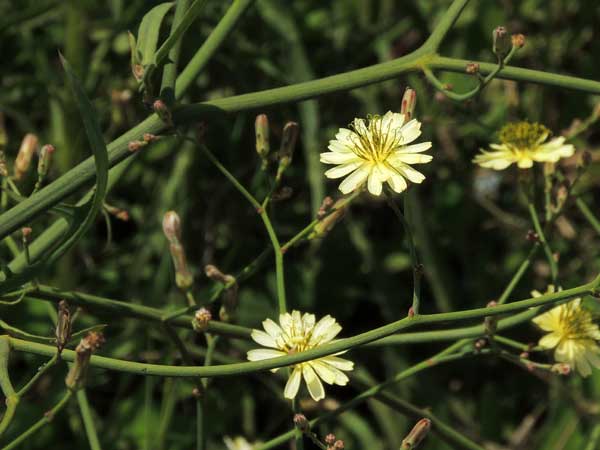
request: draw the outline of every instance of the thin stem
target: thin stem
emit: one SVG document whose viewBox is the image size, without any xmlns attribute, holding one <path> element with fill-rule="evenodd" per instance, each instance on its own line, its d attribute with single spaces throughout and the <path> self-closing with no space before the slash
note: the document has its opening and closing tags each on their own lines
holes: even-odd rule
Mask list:
<svg viewBox="0 0 600 450">
<path fill-rule="evenodd" d="M 260 216 L 263 221 L 271 242 L 275 254 L 276 276 L 277 295 L 280 314 L 284 314 L 287 310 L 284 273 L 283 254 L 279 240 L 274 230 L 266 210 L 262 209 L 260 213 Z"/>
<path fill-rule="evenodd" d="M 600 222 L 581 198 L 576 198 L 575 203 L 582 214 L 596 232 L 596 233 L 600 235 Z"/>
<path fill-rule="evenodd" d="M 388 204 L 393 211 L 403 227 L 409 247 L 413 269 L 413 295 L 411 311 L 412 315 L 416 316 L 419 314 L 420 300 L 420 283 L 422 272 L 422 268 L 419 262 L 409 222 L 402 213 L 393 200 L 390 195 L 386 191 L 386 199 Z M 404 207 L 405 213 L 407 210 L 406 198 L 407 193 L 405 193 L 404 201 L 405 199 Z"/>
<path fill-rule="evenodd" d="M 177 81 L 176 88 L 176 99 L 180 99 L 202 72 L 211 58 L 234 29 L 238 22 L 254 0 L 235 0 L 220 21 L 182 72 Z"/>
<path fill-rule="evenodd" d="M 600 275 L 591 282 L 581 286 L 553 293 L 548 293 L 537 297 L 502 305 L 454 312 L 433 314 L 423 314 L 409 319 L 405 318 L 351 337 L 335 341 L 310 350 L 284 356 L 253 362 L 205 367 L 170 366 L 163 365 L 147 364 L 120 360 L 92 355 L 91 364 L 97 366 L 115 370 L 148 375 L 187 377 L 210 377 L 236 375 L 288 366 L 316 359 L 356 347 L 361 346 L 417 325 L 423 325 L 469 319 L 481 319 L 487 316 L 494 316 L 518 311 L 532 307 L 539 307 L 556 304 L 575 297 L 597 293 L 600 282 Z M 48 349 L 52 347 L 9 337 L 12 349 L 43 354 L 47 354 Z M 73 360 L 74 352 L 65 350 L 62 355 L 65 360 Z"/>
<path fill-rule="evenodd" d="M 441 43 L 454 24 L 469 1 L 470 0 L 454 0 L 454 1 L 442 17 L 423 46 L 432 51 L 437 51 Z"/>
<path fill-rule="evenodd" d="M 68 401 L 71 397 L 73 393 L 71 390 L 68 390 L 58 403 L 50 410 L 46 412 L 42 418 L 23 433 L 2 449 L 3 450 L 10 450 L 15 448 L 45 425 L 51 422 L 55 415 L 66 405 Z"/>
<path fill-rule="evenodd" d="M 8 365 L 11 347 L 9 338 L 6 336 L 0 336 L 0 387 L 6 399 L 5 401 L 6 409 L 0 423 L 0 437 L 4 433 L 10 424 L 14 416 L 19 399 L 19 397 L 15 391 L 11 382 L 8 370 Z"/>
<path fill-rule="evenodd" d="M 598 450 L 599 447 L 600 449 L 600 423 L 599 423 L 595 425 L 594 425 L 591 431 L 590 436 L 588 440 L 588 442 L 584 450 Z"/>
<path fill-rule="evenodd" d="M 304 434 L 301 429 L 299 425 L 295 425 L 293 432 L 294 432 L 295 450 L 304 450 L 304 439 L 303 441 Z M 292 409 L 295 414 L 300 414 L 301 411 L 298 399 L 295 397 L 292 401 Z"/>
<path fill-rule="evenodd" d="M 39 368 L 34 376 L 18 391 L 17 396 L 22 397 L 30 390 L 41 376 L 45 374 L 47 370 L 54 366 L 58 361 L 58 353 L 55 353 L 49 361 L 48 361 Z"/>
<path fill-rule="evenodd" d="M 85 389 L 81 389 L 77 391 L 77 398 L 87 437 L 89 445 L 91 450 L 101 450 L 101 447 L 96 429 L 95 420 L 93 416 L 93 412 L 89 404 Z"/>
<path fill-rule="evenodd" d="M 517 270 L 506 287 L 497 301 L 498 304 L 504 304 L 514 290 L 516 286 L 524 274 L 530 266 L 532 261 L 534 257 L 537 253 L 540 247 L 540 243 L 536 242 L 531 249 L 526 259 L 522 262 Z"/>
<path fill-rule="evenodd" d="M 552 283 L 556 284 L 557 274 L 558 270 L 556 260 L 551 249 L 544 232 L 540 224 L 537 212 L 533 204 L 530 200 L 528 203 L 528 209 L 535 231 L 538 236 L 539 241 L 540 241 L 550 267 Z"/>
</svg>

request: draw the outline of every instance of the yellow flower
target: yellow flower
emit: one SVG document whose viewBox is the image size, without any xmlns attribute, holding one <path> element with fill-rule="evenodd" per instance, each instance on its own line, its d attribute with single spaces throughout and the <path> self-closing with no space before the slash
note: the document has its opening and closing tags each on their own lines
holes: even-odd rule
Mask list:
<svg viewBox="0 0 600 450">
<path fill-rule="evenodd" d="M 473 162 L 483 167 L 501 171 L 515 162 L 521 169 L 531 168 L 534 162 L 556 162 L 561 158 L 573 156 L 574 146 L 570 144 L 565 144 L 565 137 L 558 137 L 545 142 L 550 135 L 550 130 L 538 123 L 525 122 L 508 123 L 499 132 L 500 144 L 490 144 L 492 151 L 488 151 L 481 149 L 481 153 L 474 157 Z"/>
<path fill-rule="evenodd" d="M 600 330 L 597 324 L 593 323 L 591 312 L 581 305 L 581 299 L 577 298 L 568 302 L 553 308 L 533 319 L 535 324 L 548 333 L 540 339 L 539 346 L 548 349 L 555 349 L 554 356 L 556 361 L 568 364 L 579 372 L 585 378 L 591 374 L 591 365 L 600 368 L 600 349 L 597 342 L 600 338 Z M 536 297 L 542 294 L 534 290 L 531 294 Z M 554 287 L 550 286 L 548 292 L 554 292 Z"/>
<path fill-rule="evenodd" d="M 223 440 L 228 450 L 253 450 L 256 446 L 260 446 L 261 442 L 257 442 L 254 444 L 250 444 L 245 438 L 240 436 L 232 438 L 228 436 L 224 436 Z"/>
<path fill-rule="evenodd" d="M 348 175 L 339 186 L 339 190 L 345 194 L 352 192 L 367 182 L 369 193 L 379 196 L 382 191 L 382 184 L 387 182 L 394 191 L 399 193 L 407 189 L 407 180 L 420 184 L 426 177 L 409 165 L 427 163 L 432 160 L 432 156 L 419 154 L 431 148 L 431 142 L 408 145 L 420 136 L 421 123 L 416 118 L 405 123 L 405 115 L 389 111 L 383 116 L 375 116 L 365 119 L 356 118 L 351 125 L 351 129 L 340 128 L 334 139 L 330 141 L 328 148 L 330 152 L 321 153 L 321 163 L 337 165 L 324 173 L 327 178 L 336 179 Z"/>
<path fill-rule="evenodd" d="M 247 358 L 251 361 L 255 361 L 273 358 L 309 350 L 332 341 L 342 329 L 335 319 L 328 315 L 316 322 L 315 315 L 306 313 L 302 315 L 298 310 L 291 313 L 280 314 L 279 325 L 267 318 L 262 324 L 266 332 L 259 330 L 253 330 L 251 335 L 254 341 L 267 348 L 248 351 Z M 316 401 L 324 398 L 325 394 L 321 379 L 327 383 L 343 386 L 347 384 L 350 379 L 341 371 L 348 371 L 353 370 L 353 362 L 334 356 L 328 356 L 314 360 L 308 361 L 294 365 L 284 390 L 284 396 L 289 399 L 293 399 L 297 394 L 303 377 L 311 397 Z M 272 369 L 273 373 L 279 369 Z"/>
</svg>

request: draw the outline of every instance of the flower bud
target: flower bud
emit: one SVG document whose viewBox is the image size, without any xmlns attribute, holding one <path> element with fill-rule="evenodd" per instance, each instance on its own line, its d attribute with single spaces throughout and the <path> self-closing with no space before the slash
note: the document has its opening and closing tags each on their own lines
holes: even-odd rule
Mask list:
<svg viewBox="0 0 600 450">
<path fill-rule="evenodd" d="M 409 121 L 413 117 L 416 104 L 416 91 L 409 87 L 407 87 L 404 93 L 401 104 L 401 114 L 405 114 L 405 121 Z"/>
<path fill-rule="evenodd" d="M 210 321 L 212 320 L 212 315 L 210 311 L 203 307 L 195 311 L 194 318 L 192 321 L 192 325 L 193 329 L 197 332 L 202 332 L 206 330 Z"/>
<path fill-rule="evenodd" d="M 465 70 L 467 74 L 475 74 L 479 72 L 480 68 L 479 64 L 475 63 L 468 63 L 466 66 Z"/>
<path fill-rule="evenodd" d="M 22 239 L 24 243 L 28 243 L 33 230 L 32 229 L 31 227 L 24 227 L 21 229 Z"/>
<path fill-rule="evenodd" d="M 193 283 L 193 276 L 188 266 L 184 248 L 181 243 L 181 225 L 179 217 L 175 211 L 168 211 L 163 218 L 163 231 L 170 244 L 169 248 L 175 270 L 176 278 L 176 284 L 180 289 L 185 290 L 189 289 Z"/>
<path fill-rule="evenodd" d="M 492 335 L 496 332 L 497 326 L 497 320 L 496 316 L 487 316 L 484 320 L 484 328 L 487 336 Z M 493 307 L 497 306 L 497 302 L 495 301 L 491 301 L 485 306 L 488 307 Z"/>
<path fill-rule="evenodd" d="M 334 444 L 336 440 L 336 436 L 334 434 L 330 433 L 325 436 L 325 443 L 331 446 L 332 445 Z"/>
<path fill-rule="evenodd" d="M 221 321 L 228 322 L 235 320 L 235 315 L 238 304 L 238 286 L 236 278 L 232 275 L 224 273 L 214 265 L 209 264 L 205 266 L 205 275 L 213 281 L 222 283 L 224 286 L 224 290 L 222 296 L 222 305 L 219 312 L 219 317 Z"/>
<path fill-rule="evenodd" d="M 509 51 L 511 46 L 511 39 L 505 27 L 499 26 L 493 30 L 493 51 L 497 56 L 499 58 L 503 59 Z"/>
<path fill-rule="evenodd" d="M 294 415 L 293 420 L 294 424 L 298 429 L 304 433 L 308 432 L 310 429 L 310 424 L 305 415 L 299 413 Z"/>
<path fill-rule="evenodd" d="M 423 440 L 427 435 L 431 427 L 431 422 L 428 418 L 424 418 L 419 420 L 410 432 L 402 442 L 401 449 L 404 450 L 411 450 L 416 448 Z"/>
<path fill-rule="evenodd" d="M 308 239 L 322 238 L 326 236 L 340 220 L 344 217 L 346 209 L 344 199 L 339 199 L 333 206 L 330 213 L 327 214 L 318 221 Z"/>
<path fill-rule="evenodd" d="M 50 165 L 53 153 L 55 152 L 55 146 L 47 144 L 40 149 L 38 161 L 38 165 L 37 170 L 39 179 L 43 179 L 47 175 Z"/>
<path fill-rule="evenodd" d="M 16 180 L 20 180 L 23 176 L 29 169 L 31 162 L 32 157 L 36 150 L 38 146 L 38 139 L 36 135 L 29 132 L 23 139 L 17 156 L 15 161 L 14 170 L 14 176 Z"/>
<path fill-rule="evenodd" d="M 132 33 L 128 31 L 128 39 L 130 47 L 131 55 L 131 67 L 132 73 L 137 81 L 139 82 L 143 80 L 145 70 L 141 62 L 141 56 L 137 50 L 136 42 L 136 38 Z"/>
<path fill-rule="evenodd" d="M 158 99 L 154 101 L 152 106 L 154 111 L 161 119 L 165 124 L 171 127 L 173 126 L 172 115 L 170 110 L 167 105 L 163 100 Z"/>
<path fill-rule="evenodd" d="M 57 321 L 55 335 L 56 333 L 56 343 L 59 355 L 60 354 L 70 339 L 71 335 L 71 317 L 69 307 L 65 300 L 61 300 L 59 303 Z"/>
<path fill-rule="evenodd" d="M 522 34 L 513 34 L 511 37 L 511 42 L 513 47 L 515 47 L 519 49 L 523 47 L 525 44 L 525 40 L 526 42 L 525 36 Z"/>
<path fill-rule="evenodd" d="M 181 239 L 181 223 L 180 218 L 175 211 L 169 211 L 163 215 L 163 220 L 162 225 L 164 234 L 170 243 L 180 243 Z"/>
<path fill-rule="evenodd" d="M 317 213 L 317 217 L 318 219 L 322 219 L 329 211 L 333 205 L 334 201 L 332 197 L 328 196 L 326 196 L 323 200 L 321 205 Z"/>
<path fill-rule="evenodd" d="M 592 154 L 588 151 L 587 150 L 583 152 L 582 156 L 582 160 L 581 164 L 583 168 L 586 168 L 591 164 L 592 160 Z"/>
<path fill-rule="evenodd" d="M 98 349 L 105 341 L 102 333 L 96 332 L 90 332 L 83 338 L 75 349 L 76 355 L 75 362 L 72 364 L 65 380 L 66 386 L 71 390 L 78 390 L 84 385 L 87 372 L 89 367 L 89 363 L 92 353 Z"/>
<path fill-rule="evenodd" d="M 280 179 L 283 173 L 291 163 L 299 132 L 299 125 L 295 122 L 289 122 L 284 126 L 282 139 L 279 154 L 279 165 L 276 177 Z"/>
<path fill-rule="evenodd" d="M 555 373 L 565 376 L 569 375 L 571 371 L 571 367 L 569 364 L 563 363 L 559 363 L 552 365 L 550 370 Z"/>
<path fill-rule="evenodd" d="M 268 118 L 266 114 L 261 114 L 256 117 L 255 124 L 256 147 L 256 151 L 261 159 L 263 160 L 263 165 L 266 165 L 266 159 L 270 151 L 269 134 L 269 123 Z"/>
<path fill-rule="evenodd" d="M 342 440 L 336 440 L 333 446 L 333 449 L 336 450 L 343 450 L 345 447 L 344 441 Z"/>
</svg>

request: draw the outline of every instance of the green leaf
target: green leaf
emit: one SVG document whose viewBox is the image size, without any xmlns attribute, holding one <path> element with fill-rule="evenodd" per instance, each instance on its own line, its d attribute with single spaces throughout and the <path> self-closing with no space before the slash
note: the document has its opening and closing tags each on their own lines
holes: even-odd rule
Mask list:
<svg viewBox="0 0 600 450">
<path fill-rule="evenodd" d="M 31 280 L 47 266 L 52 265 L 67 251 L 76 243 L 93 224 L 97 215 L 102 207 L 108 184 L 108 177 L 109 163 L 107 150 L 93 106 L 84 91 L 82 84 L 76 77 L 67 61 L 60 55 L 61 60 L 67 77 L 67 82 L 75 98 L 94 157 L 96 172 L 96 188 L 90 200 L 84 204 L 68 210 L 64 208 L 55 208 L 61 215 L 66 216 L 71 225 L 60 242 L 37 261 L 29 266 L 19 274 L 8 276 L 7 280 L 0 285 L 0 294 L 12 290 Z"/>
<path fill-rule="evenodd" d="M 173 2 L 169 2 L 160 4 L 150 10 L 143 18 L 140 25 L 137 38 L 137 50 L 141 56 L 141 64 L 144 66 L 151 64 L 153 62 L 158 42 L 161 24 L 165 16 L 174 4 Z"/>
</svg>

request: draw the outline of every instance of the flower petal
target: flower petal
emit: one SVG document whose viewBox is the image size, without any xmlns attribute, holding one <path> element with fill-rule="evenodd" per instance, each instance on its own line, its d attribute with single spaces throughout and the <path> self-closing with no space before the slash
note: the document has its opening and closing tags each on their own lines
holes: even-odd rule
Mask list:
<svg viewBox="0 0 600 450">
<path fill-rule="evenodd" d="M 354 362 L 341 358 L 334 356 L 328 356 L 320 359 L 320 360 L 324 362 L 341 370 L 350 371 L 354 369 Z"/>
<path fill-rule="evenodd" d="M 390 186 L 395 193 L 400 193 L 407 189 L 407 183 L 403 176 L 398 173 L 398 172 L 394 170 L 390 170 L 390 176 L 387 181 Z"/>
<path fill-rule="evenodd" d="M 276 342 L 275 338 L 265 332 L 258 330 L 253 330 L 251 334 L 252 339 L 259 344 L 265 347 L 275 348 L 279 347 Z"/>
<path fill-rule="evenodd" d="M 247 351 L 247 359 L 250 361 L 257 361 L 285 356 L 287 354 L 281 351 L 269 349 L 255 349 Z"/>
<path fill-rule="evenodd" d="M 320 154 L 320 162 L 327 164 L 344 164 L 353 162 L 362 160 L 358 156 L 351 152 L 341 153 L 343 152 L 326 152 Z"/>
<path fill-rule="evenodd" d="M 433 158 L 433 156 L 424 154 L 408 154 L 401 151 L 397 151 L 394 155 L 390 157 L 393 161 L 406 164 L 420 164 L 429 163 Z"/>
<path fill-rule="evenodd" d="M 383 175 L 381 170 L 379 169 L 378 165 L 373 165 L 373 166 L 368 177 L 368 181 L 367 186 L 370 193 L 376 196 L 380 195 L 382 191 L 382 184 L 388 176 Z"/>
<path fill-rule="evenodd" d="M 347 194 L 355 190 L 363 184 L 367 178 L 369 174 L 370 170 L 372 164 L 368 163 L 364 163 L 360 166 L 352 173 L 339 185 L 339 189 L 342 193 Z"/>
<path fill-rule="evenodd" d="M 328 342 L 332 340 L 340 332 L 342 328 L 336 321 L 336 320 L 329 315 L 326 315 L 321 319 L 316 324 L 313 330 L 309 341 L 309 345 L 314 346 L 323 344 Z"/>
<path fill-rule="evenodd" d="M 394 169 L 397 170 L 400 175 L 412 182 L 418 184 L 425 180 L 425 176 L 421 173 L 408 165 L 402 163 L 393 164 Z"/>
<path fill-rule="evenodd" d="M 273 320 L 269 319 L 265 319 L 262 323 L 263 327 L 268 334 L 273 338 L 276 339 L 282 334 L 282 330 L 279 325 L 276 324 Z"/>
<path fill-rule="evenodd" d="M 298 365 L 292 372 L 288 380 L 284 389 L 284 397 L 289 399 L 293 399 L 297 395 L 299 388 L 301 379 L 301 375 L 302 371 Z"/>
<path fill-rule="evenodd" d="M 422 142 L 422 143 L 407 145 L 398 150 L 404 153 L 418 153 L 423 152 L 431 148 L 432 146 L 432 142 Z"/>
<path fill-rule="evenodd" d="M 402 135 L 402 144 L 405 145 L 413 141 L 418 138 L 421 134 L 421 129 L 420 131 L 421 124 L 418 120 L 413 119 L 408 122 L 399 130 Z"/>
<path fill-rule="evenodd" d="M 341 386 L 345 386 L 349 381 L 349 377 L 340 370 L 333 366 L 328 364 L 320 359 L 321 360 L 312 361 L 311 364 L 317 373 L 320 378 L 324 381 L 329 384 L 336 384 Z"/>
<path fill-rule="evenodd" d="M 560 334 L 554 332 L 548 334 L 544 336 L 540 339 L 539 344 L 542 347 L 547 349 L 551 349 L 555 347 L 559 344 L 561 338 Z"/>
<path fill-rule="evenodd" d="M 343 177 L 353 171 L 359 167 L 363 164 L 363 160 L 357 160 L 357 161 L 344 164 L 337 166 L 326 171 L 325 174 L 326 178 L 335 179 Z"/>
<path fill-rule="evenodd" d="M 313 400 L 318 401 L 324 398 L 325 394 L 323 386 L 319 378 L 312 367 L 308 364 L 304 364 L 302 368 L 302 374 L 306 383 L 309 393 Z"/>
</svg>

